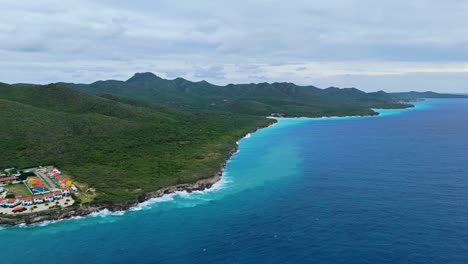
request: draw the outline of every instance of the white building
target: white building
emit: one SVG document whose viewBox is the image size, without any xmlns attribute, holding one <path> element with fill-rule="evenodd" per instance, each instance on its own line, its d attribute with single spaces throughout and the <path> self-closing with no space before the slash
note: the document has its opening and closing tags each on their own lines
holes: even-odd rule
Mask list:
<svg viewBox="0 0 468 264">
<path fill-rule="evenodd" d="M 14 207 L 20 204 L 21 201 L 19 199 L 13 198 L 8 198 L 10 199 L 6 199 L 6 201 L 5 206 L 10 207 Z"/>
<path fill-rule="evenodd" d="M 62 195 L 66 195 L 70 194 L 70 189 L 68 188 L 62 188 L 61 191 Z"/>
<path fill-rule="evenodd" d="M 29 206 L 33 204 L 33 203 L 32 199 L 28 197 L 29 198 L 23 198 L 22 201 L 22 205 L 25 206 Z"/>
<path fill-rule="evenodd" d="M 44 196 L 44 200 L 47 202 L 53 202 L 54 200 L 54 198 L 52 194 L 47 194 Z"/>
<path fill-rule="evenodd" d="M 53 193 L 53 197 L 56 199 L 61 199 L 63 196 L 61 191 L 58 191 Z"/>
<path fill-rule="evenodd" d="M 39 204 L 39 203 L 43 203 L 44 201 L 43 196 L 39 195 L 38 196 L 34 196 L 34 203 Z"/>
</svg>

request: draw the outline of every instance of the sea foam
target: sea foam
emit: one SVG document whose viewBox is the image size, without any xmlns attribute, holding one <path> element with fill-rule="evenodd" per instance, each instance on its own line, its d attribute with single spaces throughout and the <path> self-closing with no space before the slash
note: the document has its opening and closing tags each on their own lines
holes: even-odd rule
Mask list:
<svg viewBox="0 0 468 264">
<path fill-rule="evenodd" d="M 106 218 L 114 216 L 122 216 L 126 214 L 126 212 L 134 212 L 144 210 L 152 209 L 158 204 L 162 204 L 170 202 L 174 203 L 175 207 L 193 207 L 200 204 L 217 198 L 211 193 L 217 192 L 225 187 L 232 182 L 227 176 L 228 175 L 227 171 L 224 171 L 220 180 L 215 183 L 208 189 L 201 191 L 194 191 L 190 192 L 184 191 L 180 191 L 164 195 L 160 197 L 153 198 L 143 202 L 139 203 L 135 206 L 130 208 L 126 211 L 116 211 L 114 212 L 107 209 L 92 213 L 86 216 L 78 216 L 65 219 L 45 221 L 38 223 L 28 225 L 26 224 L 21 224 L 17 226 L 21 228 L 43 227 L 64 221 L 79 220 L 89 218 Z M 240 140 L 251 138 L 252 134 L 248 133 Z M 238 154 L 240 152 L 239 147 L 234 154 Z M 226 164 L 230 163 L 231 159 L 229 159 Z M 235 143 L 239 146 L 239 140 Z M 4 227 L 0 227 L 0 230 L 5 229 Z"/>
</svg>

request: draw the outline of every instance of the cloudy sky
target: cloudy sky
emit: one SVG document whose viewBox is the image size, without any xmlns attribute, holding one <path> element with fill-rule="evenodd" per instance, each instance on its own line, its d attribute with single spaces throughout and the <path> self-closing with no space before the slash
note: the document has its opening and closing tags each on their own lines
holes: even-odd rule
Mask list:
<svg viewBox="0 0 468 264">
<path fill-rule="evenodd" d="M 324 1 L 302 0 L 197 1 L 161 0 L 102 0 L 98 1 L 84 0 L 74 1 L 60 0 L 22 1 L 0 0 L 2 13 L 0 19 L 0 81 L 10 83 L 22 82 L 43 83 L 62 81 L 87 83 L 102 79 L 127 80 L 133 73 L 150 71 L 167 78 L 183 77 L 192 80 L 206 80 L 217 84 L 286 81 L 323 87 L 334 86 L 359 88 L 367 91 L 434 90 L 448 92 L 468 92 L 468 0 L 394 0 L 390 1 L 362 0 L 330 0 Z"/>
</svg>

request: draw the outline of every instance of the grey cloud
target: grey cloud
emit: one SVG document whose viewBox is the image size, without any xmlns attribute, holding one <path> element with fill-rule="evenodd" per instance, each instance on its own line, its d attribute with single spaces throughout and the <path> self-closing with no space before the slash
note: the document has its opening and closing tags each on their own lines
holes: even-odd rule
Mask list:
<svg viewBox="0 0 468 264">
<path fill-rule="evenodd" d="M 188 75 L 187 74 L 186 70 L 180 70 L 177 69 L 173 70 L 166 70 L 165 73 L 168 78 L 175 78 L 180 77 Z"/>
<path fill-rule="evenodd" d="M 195 77 L 199 78 L 216 79 L 223 79 L 225 75 L 223 66 L 215 65 L 216 66 L 203 67 L 199 67 L 195 69 Z"/>
<path fill-rule="evenodd" d="M 468 1 L 411 0 L 399 0 L 392 1 L 352 0 L 307 1 L 303 0 L 279 1 L 254 0 L 246 2 L 201 0 L 197 1 L 167 0 L 156 1 L 144 0 L 135 1 L 113 0 L 73 0 L 69 1 L 45 0 L 39 2 L 0 0 L 3 12 L 0 22 L 0 51 L 3 61 L 0 65 L 0 81 L 13 82 L 22 82 L 26 79 L 32 82 L 69 81 L 87 82 L 97 78 L 111 78 L 128 75 L 140 70 L 166 73 L 170 78 L 179 75 L 194 78 L 205 78 L 218 83 L 279 80 L 290 75 L 296 79 L 287 80 L 300 83 L 324 80 L 302 64 L 314 62 L 335 62 L 347 65 L 346 69 L 352 69 L 357 60 L 362 68 L 366 61 L 384 63 L 411 61 L 422 65 L 435 62 L 446 63 L 463 63 L 468 61 L 468 25 L 465 18 L 468 11 Z M 337 76 L 334 80 L 342 84 L 351 83 L 355 86 L 368 87 L 368 80 L 373 78 L 345 78 Z M 293 68 L 280 67 L 284 72 L 268 72 L 270 66 L 288 65 L 300 65 Z M 460 83 L 447 80 L 446 88 L 461 89 Z M 412 83 L 423 76 L 411 75 Z M 367 71 L 380 71 L 368 64 Z M 302 75 L 291 75 L 291 72 L 302 72 Z"/>
<path fill-rule="evenodd" d="M 468 74 L 464 72 L 442 73 L 427 72 L 425 73 L 413 73 L 393 75 L 378 75 L 374 76 L 364 75 L 339 75 L 326 78 L 313 78 L 310 80 L 320 87 L 338 86 L 343 87 L 358 87 L 365 90 L 370 91 L 386 90 L 387 91 L 409 91 L 413 90 L 420 91 L 438 91 L 458 93 L 465 93 L 468 91 L 466 83 L 468 79 Z"/>
</svg>

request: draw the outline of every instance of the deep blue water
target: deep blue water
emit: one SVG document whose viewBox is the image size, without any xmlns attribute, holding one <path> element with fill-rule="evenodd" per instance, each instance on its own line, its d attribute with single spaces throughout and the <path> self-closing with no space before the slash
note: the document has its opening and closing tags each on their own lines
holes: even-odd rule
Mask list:
<svg viewBox="0 0 468 264">
<path fill-rule="evenodd" d="M 88 217 L 25 227 L 10 227 L 0 230 L 0 263 L 7 263 L 450 263 L 468 263 L 468 100 L 430 100 L 419 103 L 415 110 L 384 110 L 380 117 L 316 119 L 283 119 L 276 125 L 260 131 L 240 141 L 240 152 L 229 161 L 223 181 L 214 189 L 207 192 L 189 194 L 183 193 L 154 200 L 129 212 L 109 214 L 105 212 Z"/>
</svg>

